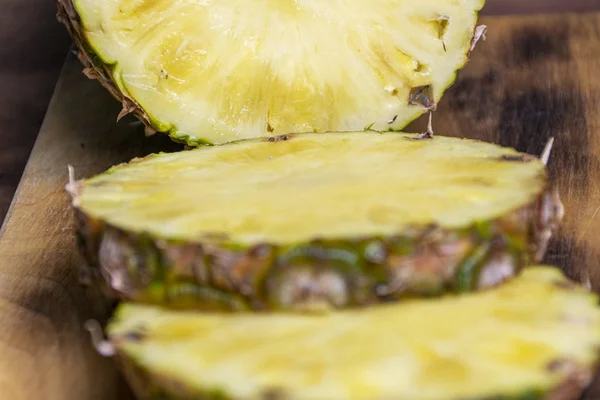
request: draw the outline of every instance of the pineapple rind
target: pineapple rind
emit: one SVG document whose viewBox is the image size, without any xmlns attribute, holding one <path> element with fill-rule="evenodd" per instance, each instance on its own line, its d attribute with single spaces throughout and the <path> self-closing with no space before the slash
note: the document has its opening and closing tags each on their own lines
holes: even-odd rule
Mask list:
<svg viewBox="0 0 600 400">
<path fill-rule="evenodd" d="M 480 236 L 480 225 L 457 230 L 447 230 L 427 227 L 410 229 L 401 234 L 390 237 L 375 237 L 350 240 L 318 241 L 282 247 L 266 243 L 245 247 L 234 243 L 202 242 L 185 242 L 152 238 L 148 235 L 128 232 L 92 218 L 78 211 L 77 225 L 80 250 L 86 260 L 87 272 L 98 284 L 103 285 L 110 296 L 154 304 L 164 304 L 174 308 L 241 310 L 346 308 L 421 296 L 437 296 L 444 293 L 476 291 L 494 286 L 517 275 L 522 267 L 540 259 L 544 253 L 546 236 L 540 233 L 554 229 L 557 221 L 541 224 L 541 209 L 552 209 L 555 199 L 551 192 L 546 192 L 528 206 L 515 211 L 508 216 L 486 223 L 490 226 L 491 236 Z M 332 255 L 344 253 L 357 262 L 345 263 Z M 488 250 L 473 263 L 472 252 L 478 252 L 484 246 Z M 373 248 L 384 250 L 380 259 L 372 255 Z M 442 248 L 445 252 L 441 258 L 438 254 Z M 492 275 L 491 281 L 481 277 Z"/>
<path fill-rule="evenodd" d="M 555 189 L 549 187 L 544 174 L 539 174 L 527 189 L 535 188 L 522 200 L 509 207 L 508 211 L 490 213 L 487 218 L 466 220 L 461 226 L 445 226 L 433 222 L 420 225 L 395 225 L 395 230 L 380 234 L 366 234 L 364 229 L 344 235 L 324 237 L 317 234 L 286 242 L 259 241 L 247 242 L 237 240 L 229 231 L 222 231 L 227 237 L 200 235 L 169 237 L 161 235 L 160 229 L 152 231 L 124 225 L 125 216 L 109 219 L 86 200 L 86 182 L 75 198 L 79 243 L 92 277 L 105 286 L 108 293 L 120 298 L 179 308 L 237 310 L 303 309 L 308 310 L 354 307 L 420 296 L 437 296 L 450 292 L 468 292 L 492 287 L 516 275 L 524 265 L 542 260 L 550 236 L 562 217 L 560 200 Z M 121 172 L 131 164 L 111 168 L 106 174 L 87 180 L 94 186 L 95 197 L 104 202 L 110 197 L 105 192 L 112 179 L 123 179 Z M 487 143 L 494 151 L 483 156 L 471 152 L 471 158 L 482 157 L 488 162 L 531 163 L 540 161 L 507 149 L 505 153 Z M 448 144 L 454 151 L 473 142 L 439 137 L 425 145 Z M 389 138 L 374 153 L 381 162 L 380 151 L 389 152 L 391 142 L 404 140 L 400 134 L 379 136 Z M 160 155 L 136 161 L 138 169 L 151 164 L 153 173 L 160 171 L 153 166 Z M 195 150 L 186 154 L 200 161 L 196 153 L 225 151 L 225 147 L 219 146 L 211 149 Z M 362 144 L 379 142 L 371 135 L 356 142 Z M 248 153 L 241 142 L 226 147 Z M 336 137 L 345 140 L 352 136 L 336 133 L 321 139 Z M 250 142 L 272 149 L 279 143 Z M 146 179 L 136 175 L 134 182 L 137 187 Z M 302 135 L 289 137 L 285 144 L 301 139 Z M 178 180 L 162 174 L 161 182 Z M 165 155 L 165 160 L 175 160 L 179 155 Z M 110 192 L 125 195 L 125 188 Z M 310 142 L 316 140 L 314 135 L 304 135 Z M 172 224 L 169 218 L 157 226 Z M 121 212 L 123 205 L 117 204 L 115 209 Z M 252 151 L 253 157 L 259 157 L 259 151 Z M 185 202 L 174 202 L 185 209 Z M 228 151 L 227 157 L 239 158 Z M 202 184 L 203 190 L 214 190 Z M 189 190 L 191 183 L 181 187 Z M 511 188 L 517 183 L 510 179 Z"/>
<path fill-rule="evenodd" d="M 108 328 L 109 339 L 117 350 L 119 359 L 139 398 L 190 399 L 320 399 L 409 398 L 413 400 L 539 399 L 564 400 L 575 398 L 590 382 L 600 346 L 600 310 L 597 296 L 569 280 L 557 268 L 535 266 L 526 269 L 519 277 L 499 287 L 484 292 L 431 300 L 423 299 L 356 310 L 347 310 L 323 316 L 281 313 L 260 314 L 248 313 L 235 315 L 170 311 L 158 307 L 127 303 L 121 304 Z"/>
<path fill-rule="evenodd" d="M 82 5 L 73 0 L 58 0 L 59 18 L 65 23 L 80 51 L 79 56 L 86 67 L 88 76 L 98 79 L 123 105 L 123 114 L 132 112 L 153 130 L 168 133 L 173 140 L 193 146 L 226 142 L 246 137 L 273 136 L 293 132 L 311 132 L 356 130 L 371 126 L 373 130 L 383 131 L 390 130 L 400 130 L 428 110 L 422 106 L 408 105 L 408 97 L 402 88 L 397 96 L 403 99 L 402 104 L 387 105 L 383 104 L 376 116 L 366 118 L 365 107 L 359 107 L 363 112 L 352 111 L 344 121 L 333 121 L 332 116 L 321 116 L 322 122 L 301 122 L 302 117 L 308 121 L 320 112 L 312 109 L 303 116 L 301 110 L 290 111 L 298 102 L 292 99 L 288 102 L 277 102 L 276 106 L 283 109 L 280 113 L 264 113 L 270 122 L 264 124 L 247 120 L 242 117 L 232 117 L 229 123 L 222 118 L 212 116 L 203 122 L 196 121 L 183 128 L 176 126 L 198 111 L 199 106 L 195 106 L 189 111 L 183 111 L 183 107 L 173 108 L 181 115 L 169 118 L 152 114 L 152 110 L 160 112 L 168 107 L 155 106 L 161 102 L 153 99 L 151 108 L 144 109 L 135 99 L 145 97 L 136 92 L 134 85 L 124 83 L 119 66 L 99 51 L 94 51 L 94 41 L 87 36 L 76 7 Z M 478 12 L 484 4 L 484 0 L 470 0 L 461 6 L 473 11 L 473 16 L 461 15 L 460 20 L 464 25 L 457 23 L 452 26 L 452 36 L 456 42 L 457 48 L 448 48 L 448 53 L 457 58 L 446 61 L 452 66 L 444 70 L 444 80 L 435 82 L 432 101 L 437 104 L 444 92 L 455 80 L 457 71 L 467 63 L 473 35 L 470 29 L 474 27 Z M 329 109 L 332 101 L 336 106 L 344 103 L 340 101 L 341 92 L 345 90 L 342 86 L 330 90 L 334 99 L 319 106 L 312 104 L 319 109 Z M 381 55 L 382 70 L 393 69 L 396 55 L 389 53 Z M 348 94 L 349 99 L 367 106 L 376 103 L 363 94 L 359 100 L 353 92 Z M 415 35 L 426 37 L 430 33 L 420 32 L 407 32 L 406 40 Z M 443 3 L 435 5 L 441 9 L 456 7 Z M 393 80 L 398 78 L 399 71 L 395 71 L 388 78 Z M 436 39 L 433 45 L 441 47 L 443 41 Z M 252 106 L 255 116 L 264 114 Z M 232 110 L 237 107 L 226 106 L 224 110 Z M 437 15 L 434 8 L 427 11 Z M 371 73 L 364 73 L 362 81 Z M 462 38 L 462 29 L 466 32 L 466 36 Z M 299 89 L 289 93 L 301 93 Z M 101 11 L 90 11 L 91 15 Z M 149 91 L 149 95 L 154 95 L 154 91 Z M 320 95 L 327 92 L 324 88 Z M 146 87 L 141 82 L 139 87 Z M 443 64 L 437 60 L 435 64 Z M 368 122 L 360 119 L 368 118 Z M 339 77 L 340 73 L 332 76 Z"/>
</svg>

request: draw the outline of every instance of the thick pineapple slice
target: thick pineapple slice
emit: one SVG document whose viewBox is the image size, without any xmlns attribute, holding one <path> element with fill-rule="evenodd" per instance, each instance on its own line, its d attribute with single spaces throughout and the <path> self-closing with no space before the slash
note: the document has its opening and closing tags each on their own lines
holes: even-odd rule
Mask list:
<svg viewBox="0 0 600 400">
<path fill-rule="evenodd" d="M 435 295 L 448 291 L 467 291 L 488 287 L 516 274 L 522 265 L 542 258 L 548 238 L 562 214 L 561 203 L 547 185 L 544 163 L 536 158 L 487 143 L 443 137 L 427 140 L 415 140 L 415 135 L 358 133 L 297 134 L 274 141 L 256 139 L 178 153 L 157 155 L 116 167 L 87 181 L 71 185 L 78 214 L 80 244 L 89 264 L 123 297 L 181 307 L 278 308 L 363 305 L 413 295 Z"/>
<path fill-rule="evenodd" d="M 573 399 L 589 381 L 600 344 L 600 312 L 595 295 L 567 280 L 558 269 L 540 266 L 526 269 L 517 279 L 492 290 L 475 294 L 432 300 L 419 300 L 321 315 L 275 313 L 209 314 L 165 310 L 157 307 L 129 304 L 121 305 L 108 329 L 110 339 L 122 360 L 140 398 L 182 399 L 214 398 L 223 399 L 365 400 L 383 399 L 437 400 L 490 399 Z"/>
<path fill-rule="evenodd" d="M 58 0 L 60 13 L 83 52 L 80 57 L 88 66 L 88 75 L 98 78 L 117 97 L 123 100 L 125 112 L 135 111 L 152 127 L 190 145 L 202 143 L 220 143 L 246 138 L 274 136 L 288 133 L 361 130 L 367 127 L 377 130 L 400 129 L 427 109 L 432 108 L 455 78 L 456 71 L 466 63 L 473 41 L 478 12 L 485 0 L 282 0 Z"/>
</svg>

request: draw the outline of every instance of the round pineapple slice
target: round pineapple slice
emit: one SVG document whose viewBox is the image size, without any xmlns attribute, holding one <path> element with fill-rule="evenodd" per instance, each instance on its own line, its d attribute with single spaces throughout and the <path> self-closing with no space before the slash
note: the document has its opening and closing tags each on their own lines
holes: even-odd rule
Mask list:
<svg viewBox="0 0 600 400">
<path fill-rule="evenodd" d="M 522 266 L 541 259 L 549 236 L 562 215 L 561 203 L 547 182 L 545 166 L 539 159 L 488 143 L 444 137 L 419 141 L 414 134 L 378 134 L 358 132 L 290 135 L 275 140 L 257 139 L 175 153 L 155 155 L 113 168 L 106 173 L 70 186 L 78 216 L 78 228 L 81 247 L 94 277 L 100 277 L 122 298 L 188 308 L 317 309 L 323 307 L 351 307 L 415 296 L 428 296 L 487 288 L 515 275 Z"/>
<path fill-rule="evenodd" d="M 445 90 L 455 79 L 456 71 L 466 63 L 472 47 L 482 32 L 474 27 L 485 0 L 342 0 L 290 0 L 280 1 L 258 0 L 58 0 L 60 17 L 65 22 L 81 51 L 80 57 L 87 67 L 87 75 L 98 80 L 123 102 L 123 113 L 134 112 L 152 129 L 169 134 L 173 139 L 195 145 L 302 132 L 353 131 L 370 127 L 375 130 L 399 130 L 426 110 L 433 109 Z"/>
<path fill-rule="evenodd" d="M 481 293 L 435 299 L 424 299 L 320 315 L 281 313 L 202 314 L 186 311 L 171 311 L 148 305 L 122 304 L 108 328 L 108 336 L 135 390 L 141 399 L 291 399 L 298 400 L 357 399 L 461 400 L 466 399 L 574 399 L 590 381 L 600 346 L 600 313 L 597 296 L 568 280 L 555 268 L 540 266 L 528 268 L 516 279 L 497 288 Z"/>
</svg>

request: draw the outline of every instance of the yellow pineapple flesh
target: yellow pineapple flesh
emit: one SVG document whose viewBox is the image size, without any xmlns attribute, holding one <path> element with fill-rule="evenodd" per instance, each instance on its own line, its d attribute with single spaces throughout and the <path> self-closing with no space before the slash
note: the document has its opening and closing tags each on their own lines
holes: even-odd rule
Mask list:
<svg viewBox="0 0 600 400">
<path fill-rule="evenodd" d="M 92 67 L 107 73 L 103 83 L 117 86 L 127 108 L 141 108 L 145 117 L 154 128 L 188 144 L 221 143 L 240 139 L 300 132 L 351 131 L 369 127 L 376 130 L 400 129 L 428 109 L 434 108 L 446 88 L 454 81 L 456 72 L 466 63 L 474 38 L 478 12 L 485 0 L 335 0 L 280 0 L 58 0 L 64 10 L 75 10 L 76 16 L 67 12 L 66 22 L 84 50 L 99 58 Z"/>
<path fill-rule="evenodd" d="M 422 300 L 319 315 L 305 315 L 281 313 L 220 314 L 214 313 L 174 312 L 155 307 L 132 304 L 122 304 L 108 330 L 109 338 L 130 374 L 131 381 L 141 398 L 159 393 L 166 399 L 212 398 L 245 400 L 275 398 L 300 400 L 357 399 L 459 400 L 464 399 L 570 399 L 590 380 L 600 344 L 600 313 L 597 296 L 568 280 L 557 269 L 540 266 L 526 269 L 520 277 L 491 291 L 434 300 Z"/>
<path fill-rule="evenodd" d="M 431 140 L 417 140 L 410 134 L 377 134 L 357 132 L 291 136 L 277 142 L 250 140 L 237 143 L 157 156 L 113 168 L 106 173 L 85 181 L 78 201 L 84 211 L 119 227 L 138 232 L 145 231 L 162 238 L 193 240 L 212 233 L 224 234 L 234 242 L 249 245 L 263 242 L 293 244 L 317 238 L 351 238 L 398 233 L 411 226 L 437 225 L 446 228 L 461 228 L 477 221 L 488 221 L 502 216 L 532 201 L 547 185 L 545 166 L 540 160 L 518 161 L 524 156 L 512 149 L 481 142 L 442 137 Z"/>
</svg>

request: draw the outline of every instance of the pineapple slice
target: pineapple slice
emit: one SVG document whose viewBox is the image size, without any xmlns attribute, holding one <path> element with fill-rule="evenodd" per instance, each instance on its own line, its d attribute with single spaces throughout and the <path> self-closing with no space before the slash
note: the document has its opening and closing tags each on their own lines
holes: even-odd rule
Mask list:
<svg viewBox="0 0 600 400">
<path fill-rule="evenodd" d="M 321 315 L 286 313 L 201 314 L 183 311 L 168 311 L 154 306 L 122 304 L 108 328 L 108 336 L 135 390 L 141 399 L 254 399 L 335 400 L 398 399 L 425 400 L 504 399 L 574 399 L 589 382 L 600 346 L 600 313 L 597 296 L 566 279 L 558 269 L 541 266 L 528 268 L 515 280 L 489 291 L 434 300 L 425 299 Z"/>
<path fill-rule="evenodd" d="M 362 130 L 366 127 L 382 131 L 400 129 L 427 110 L 432 109 L 465 63 L 476 37 L 475 24 L 485 0 L 218 0 L 58 0 L 61 19 L 66 23 L 80 49 L 89 76 L 99 79 L 124 104 L 124 112 L 134 112 L 155 130 L 168 133 L 173 139 L 195 145 L 301 132 L 346 131 Z"/>
<path fill-rule="evenodd" d="M 104 278 L 113 292 L 123 298 L 187 308 L 263 309 L 341 307 L 364 305 L 406 297 L 438 295 L 448 291 L 470 291 L 492 286 L 516 274 L 522 265 L 542 259 L 550 234 L 563 215 L 560 201 L 547 182 L 545 166 L 539 159 L 488 143 L 443 137 L 416 141 L 414 135 L 357 133 L 292 134 L 275 140 L 257 139 L 169 154 L 155 155 L 110 169 L 107 173 L 70 186 L 76 208 L 81 249 L 91 268 L 92 278 Z"/>
</svg>

